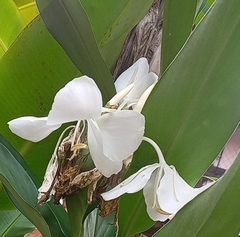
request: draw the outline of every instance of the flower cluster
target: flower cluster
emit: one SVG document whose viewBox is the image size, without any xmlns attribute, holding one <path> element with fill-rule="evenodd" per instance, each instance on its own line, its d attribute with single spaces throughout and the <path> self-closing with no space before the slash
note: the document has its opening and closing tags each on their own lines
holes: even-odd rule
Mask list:
<svg viewBox="0 0 240 237">
<path fill-rule="evenodd" d="M 56 95 L 50 111 L 47 117 L 38 117 L 28 116 L 15 119 L 8 123 L 12 132 L 25 139 L 35 142 L 42 140 L 64 123 L 73 122 L 77 123 L 65 129 L 58 142 L 45 174 L 43 183 L 39 190 L 39 202 L 47 202 L 54 194 L 56 202 L 80 188 L 88 186 L 94 191 L 96 184 L 102 176 L 107 178 L 121 171 L 127 159 L 133 154 L 143 140 L 147 141 L 156 149 L 159 159 L 159 163 L 144 167 L 111 190 L 101 194 L 103 199 L 107 201 L 114 199 L 125 193 L 132 193 L 143 189 L 148 213 L 153 220 L 166 220 L 170 215 L 174 214 L 184 205 L 207 188 L 193 189 L 179 176 L 174 167 L 167 165 L 158 146 L 150 139 L 144 137 L 145 117 L 140 113 L 147 98 L 157 81 L 157 75 L 149 71 L 149 66 L 145 58 L 140 58 L 137 62 L 119 76 L 115 83 L 117 94 L 103 107 L 101 93 L 93 80 L 87 76 L 76 78 L 65 85 Z M 84 172 L 82 169 L 87 157 L 91 157 L 94 167 L 89 171 Z M 63 135 L 71 128 L 69 135 L 63 139 Z"/>
</svg>

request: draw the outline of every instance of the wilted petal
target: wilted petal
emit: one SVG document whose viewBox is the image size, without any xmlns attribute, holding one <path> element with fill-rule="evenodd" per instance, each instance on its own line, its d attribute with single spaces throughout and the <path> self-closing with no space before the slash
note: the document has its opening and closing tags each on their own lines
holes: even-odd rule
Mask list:
<svg viewBox="0 0 240 237">
<path fill-rule="evenodd" d="M 118 173 L 122 168 L 122 164 L 123 165 L 121 161 L 117 161 L 113 162 L 103 154 L 103 147 L 101 131 L 100 131 L 98 126 L 96 122 L 92 119 L 88 121 L 88 144 L 91 156 L 94 163 L 96 167 L 105 177 L 109 177 L 113 174 L 114 174 Z"/>
<path fill-rule="evenodd" d="M 103 149 L 103 154 L 111 160 L 114 161 L 122 161 L 130 156 L 139 146 L 142 140 L 144 132 L 145 121 L 144 116 L 139 113 L 135 111 L 129 110 L 124 110 L 122 111 L 118 111 L 102 115 L 97 121 L 99 128 L 101 132 Z"/>
<path fill-rule="evenodd" d="M 58 163 L 57 156 L 52 156 L 52 157 L 50 160 L 45 173 L 44 180 L 40 188 L 38 189 L 39 193 L 38 198 L 39 202 L 46 202 L 50 200 L 52 194 L 53 195 L 55 193 L 55 189 L 53 187 L 54 187 L 53 182 L 55 183 L 56 181 L 54 180 L 55 178 L 58 167 Z M 52 188 L 50 191 L 51 186 Z M 47 196 L 46 194 L 47 192 Z"/>
<path fill-rule="evenodd" d="M 56 124 L 68 122 L 81 120 L 93 118 L 97 118 L 100 116 L 102 107 L 102 97 L 100 92 L 95 82 L 90 78 L 86 76 L 82 76 L 71 81 L 63 88 L 56 94 L 52 108 L 49 114 L 47 124 L 51 125 Z"/>
<path fill-rule="evenodd" d="M 27 117 L 22 117 L 12 120 L 8 123 L 10 130 L 15 134 L 25 139 L 30 141 L 37 142 L 43 139 L 49 135 L 52 132 L 57 129 L 62 125 L 60 124 L 52 125 L 48 125 L 46 124 L 47 120 L 47 117 L 40 117 L 40 118 L 29 116 L 25 116 Z"/>
<path fill-rule="evenodd" d="M 104 199 L 104 200 L 108 201 L 116 198 L 120 196 L 125 193 L 133 193 L 137 192 L 143 188 L 151 177 L 153 171 L 157 169 L 159 166 L 159 164 L 152 164 L 154 165 L 149 165 L 142 168 L 137 172 L 129 177 L 111 190 L 102 194 L 101 194 Z"/>
<path fill-rule="evenodd" d="M 122 90 L 130 84 L 142 77 L 149 73 L 149 66 L 146 58 L 141 58 L 138 60 L 130 67 L 120 75 L 117 79 L 115 83 L 116 91 L 118 92 Z"/>
<path fill-rule="evenodd" d="M 161 208 L 162 209 L 167 212 L 174 214 L 176 214 L 183 206 L 209 187 L 214 183 L 212 183 L 204 186 L 200 188 L 194 188 L 187 184 L 180 176 L 175 169 L 176 168 L 166 165 L 164 168 L 164 173 L 159 186 L 157 190 L 157 196 L 158 202 Z"/>
</svg>

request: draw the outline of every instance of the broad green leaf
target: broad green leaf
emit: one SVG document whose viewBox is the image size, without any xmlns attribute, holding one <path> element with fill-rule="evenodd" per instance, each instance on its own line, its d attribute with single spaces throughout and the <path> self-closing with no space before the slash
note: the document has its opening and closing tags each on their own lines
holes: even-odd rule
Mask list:
<svg viewBox="0 0 240 237">
<path fill-rule="evenodd" d="M 20 237 L 24 236 L 24 234 L 31 232 L 35 229 L 35 226 L 28 220 L 17 210 L 12 210 L 14 211 L 1 211 L 0 214 L 0 236 L 5 237 Z"/>
<path fill-rule="evenodd" d="M 52 0 L 44 9 L 43 5 L 47 2 L 37 1 L 41 15 L 49 31 L 60 44 L 80 71 L 84 74 L 94 79 L 101 91 L 103 96 L 103 102 L 106 103 L 114 94 L 115 89 L 113 84 L 113 80 L 110 72 L 106 64 L 101 55 L 87 15 L 81 4 L 78 0 L 65 1 L 59 0 Z"/>
<path fill-rule="evenodd" d="M 63 208 L 59 206 L 54 206 L 51 204 L 42 205 L 42 206 L 37 205 L 37 186 L 39 186 L 39 182 L 33 174 L 19 154 L 11 147 L 9 143 L 1 137 L 0 150 L 0 179 L 6 188 L 7 192 L 11 199 L 19 210 L 29 219 L 33 222 L 35 226 L 39 229 L 44 236 L 51 236 L 50 232 L 59 236 L 69 236 L 69 226 L 66 226 L 68 222 L 67 215 Z"/>
<path fill-rule="evenodd" d="M 171 65 L 166 71 L 154 89 L 145 106 L 143 112 L 146 117 L 146 130 L 145 135 L 154 140 L 160 147 L 168 163 L 175 166 L 182 177 L 193 186 L 207 169 L 222 149 L 238 124 L 240 116 L 238 101 L 240 101 L 240 92 L 239 94 L 240 82 L 239 78 L 240 72 L 240 68 L 238 64 L 240 60 L 240 31 L 238 30 L 240 26 L 240 16 L 238 10 L 240 6 L 240 2 L 236 0 L 232 0 L 227 2 L 223 0 L 218 0 L 194 31 Z M 156 154 L 151 148 L 141 145 L 137 153 L 135 154 L 134 159 L 151 162 L 152 163 L 156 162 Z M 122 220 L 126 216 L 130 216 L 134 217 L 134 211 L 128 210 L 128 212 L 120 213 Z M 134 167 L 129 170 L 130 173 L 141 168 L 142 163 L 138 166 L 136 161 Z M 137 192 L 136 203 L 142 198 L 142 194 Z M 132 224 L 132 230 L 138 226 L 138 221 Z M 132 202 L 132 210 L 136 209 Z"/>
<path fill-rule="evenodd" d="M 221 179 L 212 187 L 197 197 L 182 209 L 160 232 L 153 236 L 160 237 L 172 236 L 177 237 L 207 237 L 205 236 L 217 237 L 221 236 L 228 237 L 238 236 L 240 229 L 239 223 L 240 217 L 240 201 L 239 203 L 240 188 L 239 184 L 240 180 L 240 156 L 238 156 L 232 166 L 227 172 L 222 179 Z"/>
<path fill-rule="evenodd" d="M 117 1 L 107 0 L 103 1 L 95 0 L 87 1 L 89 0 L 81 0 L 81 4 L 82 3 L 87 13 L 89 18 L 101 52 L 107 64 L 112 71 L 119 56 L 123 46 L 126 37 L 134 26 L 141 21 L 150 8 L 154 0 L 125 0 Z"/>
<path fill-rule="evenodd" d="M 19 11 L 26 25 L 30 23 L 39 13 L 34 0 L 13 0 L 18 8 Z"/>
<path fill-rule="evenodd" d="M 171 0 L 164 2 L 163 32 L 161 51 L 161 72 L 164 72 L 170 64 L 184 44 L 191 32 L 194 20 L 197 4 L 197 0 L 186 0 L 178 1 Z"/>
<path fill-rule="evenodd" d="M 0 3 L 0 20 L 1 24 L 0 31 L 0 58 L 1 58 L 24 27 L 24 23 L 20 14 L 16 6 L 12 0 L 1 0 Z M 7 26 L 8 27 L 3 27 L 3 26 Z"/>
<path fill-rule="evenodd" d="M 7 138 L 14 147 L 23 154 L 30 167 L 38 177 L 42 180 L 47 165 L 49 161 L 60 133 L 63 129 L 60 129 L 41 142 L 34 144 L 19 138 L 10 131 L 8 127 L 7 122 L 15 118 L 28 115 L 39 116 L 46 116 L 51 108 L 55 94 L 60 89 L 69 81 L 81 74 L 69 59 L 65 53 L 49 33 L 41 19 L 37 18 L 26 28 L 22 32 L 12 46 L 3 57 L 0 64 L 0 91 L 1 89 L 0 102 L 1 110 L 5 112 L 0 115 L 1 134 Z"/>
<path fill-rule="evenodd" d="M 120 236 L 118 235 L 117 234 L 117 227 L 114 223 L 114 216 L 113 214 L 103 218 L 99 216 L 99 211 L 100 210 L 96 209 L 90 213 L 85 220 L 84 225 L 85 230 L 84 231 L 84 237 L 111 237 Z"/>
<path fill-rule="evenodd" d="M 146 130 L 146 135 L 152 138 L 159 145 L 163 152 L 168 163 L 176 166 L 180 174 L 191 184 L 195 184 L 204 172 L 210 165 L 224 146 L 238 124 L 240 116 L 240 112 L 238 108 L 240 82 L 239 77 L 240 69 L 237 62 L 240 60 L 240 32 L 237 30 L 240 25 L 240 16 L 237 9 L 240 5 L 240 1 L 234 0 L 227 2 L 219 0 L 208 13 L 203 20 L 192 34 L 186 44 L 172 64 L 164 74 L 154 89 L 147 102 L 143 112 L 145 114 L 147 123 Z M 224 27 L 222 20 L 224 17 L 224 24 L 229 27 Z M 149 156 L 155 155 L 150 151 Z"/>
</svg>

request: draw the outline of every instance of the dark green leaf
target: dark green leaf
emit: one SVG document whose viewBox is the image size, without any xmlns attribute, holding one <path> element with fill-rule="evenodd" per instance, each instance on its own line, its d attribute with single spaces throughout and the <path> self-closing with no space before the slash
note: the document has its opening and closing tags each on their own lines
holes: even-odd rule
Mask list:
<svg viewBox="0 0 240 237">
<path fill-rule="evenodd" d="M 165 2 L 164 3 L 164 9 L 163 28 L 163 32 L 161 54 L 161 72 L 164 72 L 169 65 L 182 47 L 189 36 L 191 32 L 194 20 L 197 4 L 197 0 L 188 0 L 176 1 L 170 0 Z"/>
<path fill-rule="evenodd" d="M 103 219 L 100 215 L 99 217 L 99 213 L 98 209 L 95 209 L 95 210 L 91 212 L 85 220 L 84 225 L 85 230 L 84 233 L 84 237 L 113 237 L 118 236 L 117 233 L 117 227 L 114 223 L 114 214 L 108 216 L 104 218 Z"/>
<path fill-rule="evenodd" d="M 59 0 L 52 0 L 48 6 L 43 9 L 41 1 L 37 1 L 42 17 L 48 29 L 64 49 L 76 66 L 83 74 L 87 75 L 95 80 L 102 93 L 104 104 L 113 96 L 115 89 L 114 90 L 113 80 L 109 70 L 99 51 L 91 26 L 86 13 L 81 4 L 78 0 L 65 1 Z"/>
<path fill-rule="evenodd" d="M 131 29 L 143 19 L 147 12 L 150 8 L 154 0 L 123 0 L 119 1 L 105 0 L 104 1 L 94 0 L 89 1 L 87 0 L 81 0 L 82 3 L 88 15 L 101 52 L 107 64 L 112 71 L 119 56 L 123 46 L 125 40 Z"/>
<path fill-rule="evenodd" d="M 83 218 L 86 210 L 88 206 L 87 199 L 87 188 L 85 188 L 78 193 L 68 197 L 67 198 L 66 200 L 69 218 L 72 231 L 72 237 L 82 237 L 83 235 L 84 230 L 83 229 Z"/>
<path fill-rule="evenodd" d="M 24 236 L 24 234 L 31 232 L 35 229 L 35 226 L 28 220 L 17 210 L 12 210 L 14 211 L 1 211 L 0 214 L 0 236 L 3 237 L 20 237 Z"/>
<path fill-rule="evenodd" d="M 39 185 L 39 182 L 29 169 L 24 161 L 18 153 L 11 147 L 9 143 L 1 137 L 0 150 L 0 159 L 1 163 L 0 170 L 0 179 L 4 184 L 11 199 L 17 207 L 26 217 L 32 221 L 37 228 L 41 231 L 44 236 L 51 236 L 50 232 L 51 230 L 52 235 L 57 233 L 59 237 L 60 236 L 69 236 L 69 228 L 67 215 L 63 208 L 59 206 L 54 206 L 50 204 L 43 205 L 41 206 L 37 205 L 37 193 L 38 195 L 36 184 Z"/>
</svg>

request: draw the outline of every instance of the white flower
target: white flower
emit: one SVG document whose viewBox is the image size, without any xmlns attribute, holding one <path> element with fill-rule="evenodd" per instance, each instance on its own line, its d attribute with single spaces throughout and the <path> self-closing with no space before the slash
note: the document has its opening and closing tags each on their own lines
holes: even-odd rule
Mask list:
<svg viewBox="0 0 240 237">
<path fill-rule="evenodd" d="M 157 82 L 158 78 L 158 77 L 155 73 L 151 72 L 149 72 L 149 66 L 146 58 L 140 58 L 130 67 L 120 75 L 117 79 L 115 83 L 115 86 L 117 93 L 109 102 L 110 105 L 114 105 L 120 102 L 120 108 L 122 108 L 126 105 L 134 107 L 144 92 L 153 84 Z"/>
<path fill-rule="evenodd" d="M 40 118 L 32 117 L 23 117 L 12 120 L 8 123 L 12 132 L 25 139 L 35 142 L 39 141 L 46 137 L 53 131 L 57 129 L 64 123 L 75 121 L 86 120 L 88 125 L 88 144 L 91 156 L 95 165 L 104 176 L 108 177 L 120 171 L 122 167 L 122 161 L 132 154 L 137 149 L 141 142 L 143 137 L 145 121 L 143 115 L 135 111 L 126 110 L 107 113 L 102 115 L 102 96 L 97 86 L 93 80 L 85 75 L 79 78 L 76 78 L 70 82 L 56 94 L 52 108 L 47 117 Z"/>
<path fill-rule="evenodd" d="M 200 188 L 194 188 L 190 186 L 182 179 L 173 166 L 167 165 L 159 148 L 153 141 L 148 138 L 144 138 L 144 140 L 152 144 L 156 150 L 158 154 L 160 162 L 142 168 L 137 172 L 129 177 L 124 181 L 111 190 L 102 194 L 102 196 L 106 201 L 111 200 L 120 196 L 125 193 L 133 193 L 137 192 L 142 189 L 147 207 L 148 214 L 152 220 L 157 221 L 164 221 L 172 215 L 176 214 L 183 206 L 209 187 L 214 183 L 211 183 Z"/>
</svg>

